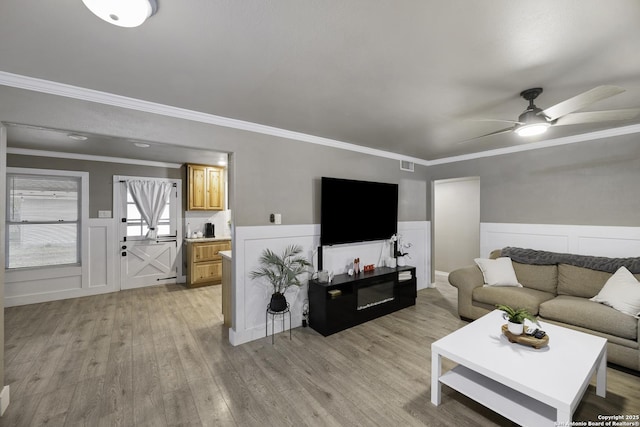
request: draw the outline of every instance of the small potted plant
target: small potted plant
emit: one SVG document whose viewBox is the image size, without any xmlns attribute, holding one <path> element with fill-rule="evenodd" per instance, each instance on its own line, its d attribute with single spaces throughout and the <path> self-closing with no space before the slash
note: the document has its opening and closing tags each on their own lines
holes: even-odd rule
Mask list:
<svg viewBox="0 0 640 427">
<path fill-rule="evenodd" d="M 503 318 L 508 321 L 508 329 L 512 334 L 517 335 L 521 335 L 524 331 L 524 320 L 526 319 L 538 325 L 539 325 L 537 318 L 532 315 L 529 311 L 523 308 L 519 308 L 515 309 L 507 305 L 499 304 L 495 306 L 499 310 L 503 311 Z"/>
<path fill-rule="evenodd" d="M 302 248 L 296 245 L 288 245 L 280 256 L 268 248 L 264 250 L 260 259 L 261 266 L 250 273 L 250 278 L 255 279 L 266 277 L 272 287 L 273 291 L 269 305 L 270 310 L 277 312 L 284 311 L 287 307 L 287 302 L 284 294 L 290 286 L 302 286 L 299 277 L 303 273 L 308 272 L 308 269 L 311 265 L 306 258 L 300 255 Z"/>
</svg>

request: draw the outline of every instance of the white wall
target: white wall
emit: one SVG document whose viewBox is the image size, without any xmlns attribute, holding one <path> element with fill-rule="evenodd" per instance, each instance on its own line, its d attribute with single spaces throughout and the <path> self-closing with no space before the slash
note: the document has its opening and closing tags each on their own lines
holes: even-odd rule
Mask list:
<svg viewBox="0 0 640 427">
<path fill-rule="evenodd" d="M 235 227 L 233 259 L 235 286 L 234 298 L 232 302 L 234 328 L 229 331 L 230 342 L 234 345 L 245 343 L 265 336 L 265 311 L 272 291 L 264 282 L 253 280 L 249 277 L 251 271 L 259 265 L 259 258 L 265 247 L 279 252 L 290 244 L 300 245 L 303 249 L 303 253 L 317 265 L 315 253 L 320 241 L 320 225 L 282 225 L 278 226 L 265 226 Z M 399 222 L 398 232 L 403 235 L 406 241 L 412 243 L 407 264 L 415 267 L 419 290 L 430 286 L 430 223 L 426 221 Z M 348 265 L 355 258 L 359 257 L 362 264 L 378 264 L 379 255 L 383 247 L 383 242 L 350 245 L 342 245 L 326 249 L 323 267 L 337 274 L 345 272 Z M 307 288 L 306 284 L 300 288 L 290 288 L 286 295 L 291 307 L 293 328 L 302 324 L 302 307 L 307 299 Z M 279 320 L 276 324 L 276 332 L 283 330 Z M 272 325 L 269 318 L 269 332 Z M 285 322 L 285 329 L 290 326 Z"/>
<path fill-rule="evenodd" d="M 481 257 L 488 257 L 492 250 L 510 246 L 557 252 L 597 256 L 616 257 L 637 257 L 640 252 L 640 227 L 593 226 L 573 225 L 536 224 L 485 223 L 481 223 Z"/>
<path fill-rule="evenodd" d="M 461 178 L 433 181 L 433 225 L 434 267 L 436 271 L 447 273 L 455 269 L 473 262 L 473 259 L 479 257 L 480 235 L 480 179 L 476 177 Z"/>
</svg>

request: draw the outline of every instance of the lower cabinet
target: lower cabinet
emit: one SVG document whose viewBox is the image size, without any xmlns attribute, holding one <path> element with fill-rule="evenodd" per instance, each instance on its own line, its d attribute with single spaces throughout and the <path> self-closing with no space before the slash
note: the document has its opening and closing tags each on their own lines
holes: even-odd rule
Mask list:
<svg viewBox="0 0 640 427">
<path fill-rule="evenodd" d="M 187 286 L 191 288 L 196 287 L 216 284 L 220 284 L 222 280 L 222 258 L 219 252 L 232 249 L 230 240 L 225 241 L 187 242 Z"/>
</svg>

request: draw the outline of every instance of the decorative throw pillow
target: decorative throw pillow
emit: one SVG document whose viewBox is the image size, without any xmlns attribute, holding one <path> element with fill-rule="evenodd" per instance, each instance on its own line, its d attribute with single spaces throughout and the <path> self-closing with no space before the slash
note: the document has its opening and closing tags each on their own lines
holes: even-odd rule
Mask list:
<svg viewBox="0 0 640 427">
<path fill-rule="evenodd" d="M 507 286 L 522 287 L 517 278 L 510 258 L 506 257 L 502 257 L 495 259 L 488 259 L 476 258 L 474 260 L 482 272 L 484 279 L 485 286 Z"/>
<path fill-rule="evenodd" d="M 621 312 L 632 316 L 636 318 L 640 318 L 640 283 L 626 267 L 622 266 L 609 278 L 598 294 L 591 299 L 591 301 L 598 302 L 609 306 Z"/>
</svg>

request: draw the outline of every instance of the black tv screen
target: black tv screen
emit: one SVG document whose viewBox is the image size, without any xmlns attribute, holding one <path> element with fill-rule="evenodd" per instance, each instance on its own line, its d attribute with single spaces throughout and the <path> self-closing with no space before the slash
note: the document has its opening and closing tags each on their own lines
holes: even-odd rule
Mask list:
<svg viewBox="0 0 640 427">
<path fill-rule="evenodd" d="M 321 186 L 321 246 L 388 239 L 397 232 L 398 208 L 398 184 L 393 184 L 322 177 Z"/>
</svg>

